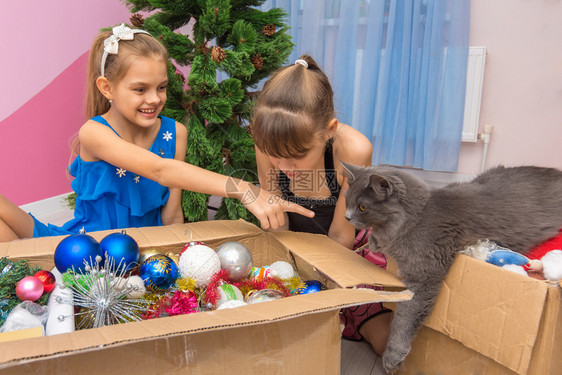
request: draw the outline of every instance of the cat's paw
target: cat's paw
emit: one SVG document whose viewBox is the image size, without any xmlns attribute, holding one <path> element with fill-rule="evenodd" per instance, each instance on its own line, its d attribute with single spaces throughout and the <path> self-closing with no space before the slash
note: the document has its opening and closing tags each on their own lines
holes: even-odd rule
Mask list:
<svg viewBox="0 0 562 375">
<path fill-rule="evenodd" d="M 406 348 L 395 347 L 388 345 L 384 353 L 382 358 L 383 366 L 388 374 L 395 374 L 404 360 L 410 351 L 410 347 Z"/>
</svg>

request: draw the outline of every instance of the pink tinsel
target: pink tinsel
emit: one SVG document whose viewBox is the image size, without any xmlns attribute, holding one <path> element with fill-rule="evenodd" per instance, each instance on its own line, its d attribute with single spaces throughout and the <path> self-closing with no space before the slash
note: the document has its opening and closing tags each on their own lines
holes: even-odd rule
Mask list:
<svg viewBox="0 0 562 375">
<path fill-rule="evenodd" d="M 165 310 L 170 316 L 177 315 L 187 314 L 197 312 L 198 303 L 196 294 L 191 291 L 187 292 L 181 291 L 176 291 L 171 299 L 169 303 L 169 307 Z"/>
<path fill-rule="evenodd" d="M 191 291 L 186 292 L 182 291 L 176 291 L 173 296 L 167 295 L 156 301 L 148 312 L 144 313 L 142 317 L 144 320 L 157 318 L 168 315 L 169 316 L 193 313 L 197 312 L 198 303 L 196 294 Z"/>
</svg>

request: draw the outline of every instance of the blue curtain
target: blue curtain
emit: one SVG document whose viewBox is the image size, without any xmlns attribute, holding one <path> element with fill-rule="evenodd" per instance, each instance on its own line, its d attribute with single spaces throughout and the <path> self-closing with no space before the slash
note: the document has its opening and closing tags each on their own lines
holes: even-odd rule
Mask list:
<svg viewBox="0 0 562 375">
<path fill-rule="evenodd" d="M 288 22 L 295 47 L 290 58 L 292 62 L 304 53 L 309 54 L 320 64 L 332 82 L 338 119 L 360 131 L 371 140 L 374 148 L 373 164 L 386 164 L 440 171 L 456 171 L 461 140 L 465 96 L 469 27 L 470 0 L 268 0 L 261 7 L 264 11 L 277 6 L 288 13 Z"/>
</svg>

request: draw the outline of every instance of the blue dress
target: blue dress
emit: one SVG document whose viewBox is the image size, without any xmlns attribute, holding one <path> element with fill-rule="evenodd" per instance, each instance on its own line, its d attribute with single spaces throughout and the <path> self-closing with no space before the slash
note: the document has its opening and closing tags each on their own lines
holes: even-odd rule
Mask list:
<svg viewBox="0 0 562 375">
<path fill-rule="evenodd" d="M 74 214 L 74 218 L 66 223 L 61 227 L 50 224 L 45 225 L 32 216 L 35 221 L 34 237 L 53 236 L 78 233 L 83 227 L 87 232 L 133 227 L 154 226 L 162 225 L 161 216 L 161 209 L 166 203 L 169 197 L 169 189 L 156 182 L 114 166 L 102 160 L 90 162 L 83 161 L 79 155 L 69 168 L 70 174 L 76 178 L 70 183 L 77 195 Z M 175 120 L 160 115 L 161 123 L 159 132 L 149 151 L 162 157 L 173 159 L 175 155 L 176 145 L 176 139 Z M 109 127 L 118 135 L 115 131 L 103 117 L 97 116 L 91 119 Z"/>
</svg>

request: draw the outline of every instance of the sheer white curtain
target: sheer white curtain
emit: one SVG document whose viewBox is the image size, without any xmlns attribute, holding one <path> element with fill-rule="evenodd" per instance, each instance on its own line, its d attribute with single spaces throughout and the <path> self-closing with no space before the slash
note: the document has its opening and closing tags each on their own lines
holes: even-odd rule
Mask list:
<svg viewBox="0 0 562 375">
<path fill-rule="evenodd" d="M 309 54 L 321 65 L 333 84 L 339 120 L 359 130 L 372 141 L 374 148 L 373 164 L 407 165 L 428 170 L 456 171 L 462 132 L 468 50 L 470 0 L 267 0 L 261 7 L 265 10 L 278 6 L 288 13 L 287 19 L 295 47 L 290 58 L 292 62 L 302 54 Z"/>
</svg>

